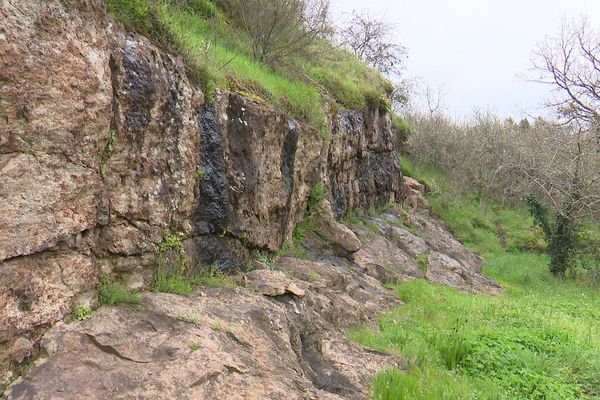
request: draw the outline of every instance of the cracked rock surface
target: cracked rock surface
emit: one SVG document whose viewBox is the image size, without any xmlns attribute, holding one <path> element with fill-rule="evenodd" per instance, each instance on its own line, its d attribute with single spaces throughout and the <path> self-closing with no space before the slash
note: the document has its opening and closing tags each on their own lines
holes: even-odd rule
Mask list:
<svg viewBox="0 0 600 400">
<path fill-rule="evenodd" d="M 146 293 L 139 307 L 100 307 L 88 321 L 56 324 L 44 337 L 41 343 L 45 356 L 37 361 L 34 368 L 7 391 L 7 399 L 126 399 L 130 398 L 201 399 L 367 399 L 372 378 L 381 368 L 402 366 L 402 359 L 368 350 L 348 340 L 343 332 L 355 323 L 370 323 L 387 307 L 400 304 L 375 280 L 349 271 L 343 272 L 331 265 L 288 258 L 280 262 L 298 278 L 293 279 L 307 292 L 303 299 L 290 294 L 274 298 L 244 289 L 199 289 L 191 297 L 154 293 Z M 319 283 L 303 280 L 309 272 L 320 271 Z"/>
</svg>

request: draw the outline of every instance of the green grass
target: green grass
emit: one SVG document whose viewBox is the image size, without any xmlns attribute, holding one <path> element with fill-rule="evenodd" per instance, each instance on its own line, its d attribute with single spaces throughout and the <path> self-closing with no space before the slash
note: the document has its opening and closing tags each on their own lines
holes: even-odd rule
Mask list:
<svg viewBox="0 0 600 400">
<path fill-rule="evenodd" d="M 167 272 L 163 266 L 157 271 L 153 285 L 153 290 L 157 292 L 177 294 L 183 296 L 190 296 L 195 288 L 199 286 L 207 287 L 234 288 L 238 285 L 233 277 L 225 273 L 220 271 L 215 267 L 206 268 L 200 274 L 187 274 L 184 268 L 180 268 L 174 272 Z"/>
<path fill-rule="evenodd" d="M 195 286 L 191 278 L 185 276 L 179 273 L 167 273 L 164 269 L 160 269 L 157 273 L 153 285 L 153 290 L 162 293 L 170 293 L 185 296 L 190 296 Z"/>
<path fill-rule="evenodd" d="M 141 298 L 139 294 L 129 292 L 123 288 L 120 284 L 111 281 L 106 277 L 102 279 L 98 297 L 98 305 L 109 305 L 128 304 L 135 305 L 141 303 Z"/>
<path fill-rule="evenodd" d="M 349 52 L 335 47 L 325 41 L 316 42 L 310 52 L 319 55 L 313 58 L 291 57 L 285 64 L 274 67 L 255 60 L 252 56 L 250 41 L 247 34 L 235 28 L 233 23 L 214 6 L 212 2 L 205 0 L 108 0 L 108 9 L 128 30 L 143 34 L 168 51 L 182 56 L 189 76 L 202 86 L 210 102 L 216 87 L 234 90 L 260 101 L 265 101 L 314 126 L 324 138 L 328 137 L 326 122 L 328 113 L 323 105 L 325 94 L 338 102 L 341 106 L 361 110 L 369 107 L 386 111 L 390 108 L 387 95 L 394 89 L 390 83 L 378 72 L 368 67 Z M 397 117 L 394 126 L 401 127 L 402 123 Z"/>
<path fill-rule="evenodd" d="M 191 352 L 196 351 L 202 348 L 202 345 L 201 345 L 197 343 L 190 343 L 189 347 L 190 347 Z"/>
<path fill-rule="evenodd" d="M 474 296 L 446 287 L 417 280 L 398 284 L 395 288 L 396 295 L 407 304 L 382 316 L 377 329 L 358 328 L 349 333 L 351 338 L 370 348 L 404 355 L 409 361 L 408 371 L 388 370 L 379 374 L 373 382 L 373 399 L 600 399 L 600 295 L 598 289 L 575 280 L 561 280 L 552 276 L 548 269 L 548 257 L 541 252 L 540 233 L 531 228 L 531 220 L 525 211 L 483 204 L 474 198 L 451 198 L 437 195 L 429 197 L 433 207 L 458 237 L 468 246 L 485 257 L 487 262 L 484 272 L 504 286 L 504 290 L 499 296 Z M 498 237 L 498 225 L 507 243 L 503 246 Z M 426 181 L 440 176 L 436 174 L 425 176 Z"/>
<path fill-rule="evenodd" d="M 199 286 L 207 287 L 230 288 L 234 288 L 238 286 L 238 284 L 233 277 L 229 275 L 224 272 L 219 271 L 216 267 L 212 267 L 207 269 L 202 273 L 193 277 L 192 280 L 193 284 Z"/>
</svg>

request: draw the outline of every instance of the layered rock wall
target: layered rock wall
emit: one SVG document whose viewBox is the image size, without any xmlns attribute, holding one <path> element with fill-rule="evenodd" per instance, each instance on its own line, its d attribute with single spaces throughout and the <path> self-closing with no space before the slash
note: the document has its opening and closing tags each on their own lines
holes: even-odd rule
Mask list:
<svg viewBox="0 0 600 400">
<path fill-rule="evenodd" d="M 168 232 L 184 234 L 186 250 L 196 263 L 228 269 L 242 268 L 248 247 L 275 250 L 290 237 L 295 225 L 303 218 L 311 188 L 318 183 L 327 186 L 337 216 L 353 208 L 379 205 L 399 197 L 401 180 L 391 139 L 389 116 L 377 112 L 344 112 L 332 119 L 332 142 L 327 144 L 315 130 L 258 101 L 230 92 L 219 92 L 209 105 L 202 92 L 187 79 L 180 61 L 151 44 L 147 39 L 126 33 L 106 12 L 105 0 L 0 0 L 0 214 L 0 372 L 0 384 L 10 378 L 8 363 L 18 362 L 31 352 L 42 331 L 69 313 L 74 303 L 92 300 L 102 274 L 119 275 L 132 289 L 149 283 L 156 264 L 156 248 Z"/>
</svg>

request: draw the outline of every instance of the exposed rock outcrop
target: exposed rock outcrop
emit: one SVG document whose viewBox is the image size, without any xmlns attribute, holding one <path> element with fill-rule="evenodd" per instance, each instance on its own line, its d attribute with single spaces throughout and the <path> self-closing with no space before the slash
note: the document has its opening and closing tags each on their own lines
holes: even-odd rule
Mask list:
<svg viewBox="0 0 600 400">
<path fill-rule="evenodd" d="M 313 128 L 240 93 L 219 91 L 208 105 L 201 90 L 187 79 L 181 60 L 161 50 L 144 37 L 128 33 L 106 13 L 105 0 L 0 0 L 0 287 L 0 390 L 25 367 L 33 354 L 44 356 L 24 381 L 12 387 L 10 398 L 39 398 L 55 392 L 58 398 L 150 396 L 160 392 L 167 397 L 243 398 L 242 385 L 250 398 L 365 398 L 372 375 L 381 367 L 398 363 L 397 359 L 364 350 L 346 340 L 341 331 L 359 323 L 372 322 L 377 314 L 398 303 L 381 287 L 384 282 L 421 277 L 476 292 L 494 291 L 494 286 L 478 273 L 483 261 L 465 249 L 428 215 L 415 213 L 412 223 L 417 233 L 428 234 L 426 242 L 382 217 L 375 220 L 382 232 L 341 225 L 336 219 L 355 207 L 374 207 L 402 199 L 406 195 L 394 148 L 389 116 L 377 110 L 342 111 L 331 120 L 331 143 Z M 90 321 L 65 325 L 60 323 L 76 304 L 93 304 L 101 276 L 108 275 L 137 290 L 151 283 L 157 263 L 157 248 L 170 234 L 178 239 L 182 257 L 192 269 L 212 265 L 224 271 L 244 270 L 251 250 L 276 250 L 288 239 L 305 214 L 310 191 L 318 183 L 328 191 L 320 228 L 336 249 L 331 255 L 315 254 L 314 261 L 281 258 L 277 268 L 294 274 L 294 279 L 277 274 L 285 295 L 270 300 L 246 289 L 197 292 L 191 299 L 147 293 L 140 310 L 101 308 Z M 427 270 L 416 264 L 416 256 L 430 253 Z M 177 320 L 191 312 L 203 317 L 198 323 Z M 192 339 L 205 346 L 196 352 L 188 352 Z M 214 321 L 225 321 L 230 330 L 214 329 Z M 189 372 L 184 378 L 175 374 L 177 365 Z M 124 379 L 123 367 L 131 371 L 131 378 Z M 416 189 L 407 193 L 422 200 Z"/>
<path fill-rule="evenodd" d="M 328 148 L 315 130 L 262 103 L 236 93 L 219 92 L 209 107 L 201 91 L 187 80 L 179 59 L 167 54 L 142 37 L 126 33 L 106 12 L 105 0 L 6 1 L 0 3 L 0 187 L 0 354 L 7 354 L 20 339 L 36 343 L 42 331 L 68 314 L 74 303 L 96 289 L 101 275 L 117 276 L 133 289 L 149 283 L 156 265 L 156 247 L 168 232 L 184 234 L 186 255 L 192 264 L 215 265 L 224 270 L 244 269 L 247 247 L 275 250 L 287 239 L 303 216 L 311 188 L 320 181 L 330 188 L 338 214 L 354 206 L 371 206 L 397 198 L 400 189 L 388 118 L 377 111 L 344 113 L 333 121 L 333 141 Z M 10 370 L 6 356 L 0 356 L 1 370 Z"/>
<path fill-rule="evenodd" d="M 332 199 L 332 208 L 338 218 L 355 208 L 372 208 L 392 201 L 400 201 L 402 197 L 402 177 L 396 156 L 391 129 L 391 121 L 388 115 L 382 115 L 377 109 L 364 113 L 353 111 L 339 113 L 332 123 L 332 140 L 329 150 L 327 167 Z"/>
<path fill-rule="evenodd" d="M 372 376 L 382 368 L 403 366 L 399 358 L 370 351 L 348 341 L 339 328 L 349 328 L 350 321 L 371 322 L 383 308 L 399 304 L 377 281 L 365 279 L 350 271 L 340 271 L 331 265 L 286 259 L 281 262 L 307 292 L 305 299 L 287 295 L 275 300 L 243 289 L 210 289 L 196 292 L 189 298 L 165 294 L 146 294 L 140 307 L 99 308 L 88 321 L 57 325 L 46 334 L 42 342 L 45 357 L 38 360 L 32 371 L 8 391 L 7 399 L 45 399 L 54 397 L 64 399 L 99 398 L 224 399 L 367 399 Z M 319 271 L 319 282 L 311 282 L 308 276 Z"/>
</svg>

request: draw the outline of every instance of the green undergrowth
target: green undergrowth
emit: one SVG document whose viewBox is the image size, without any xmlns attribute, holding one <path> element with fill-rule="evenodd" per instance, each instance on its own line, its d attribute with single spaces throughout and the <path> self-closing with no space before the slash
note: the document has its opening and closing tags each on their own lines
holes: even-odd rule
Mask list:
<svg viewBox="0 0 600 400">
<path fill-rule="evenodd" d="M 108 0 L 108 9 L 128 30 L 143 34 L 168 51 L 182 57 L 186 66 L 188 76 L 203 88 L 210 102 L 216 87 L 237 91 L 259 101 L 265 101 L 301 120 L 308 122 L 325 135 L 327 117 L 324 102 L 325 96 L 334 99 L 340 106 L 360 110 L 369 107 L 386 112 L 390 111 L 389 96 L 394 87 L 378 72 L 368 67 L 349 52 L 335 47 L 325 40 L 316 43 L 310 53 L 319 55 L 315 57 L 291 57 L 280 65 L 272 66 L 253 59 L 250 41 L 246 33 L 236 29 L 233 22 L 208 0 Z M 394 126 L 408 129 L 397 116 Z"/>
<path fill-rule="evenodd" d="M 110 305 L 127 304 L 136 305 L 141 302 L 141 295 L 127 291 L 123 286 L 116 282 L 114 282 L 106 277 L 101 280 L 101 283 L 98 296 L 98 305 Z"/>
<path fill-rule="evenodd" d="M 438 194 L 429 197 L 430 202 L 452 231 L 469 247 L 483 256 L 488 263 L 483 272 L 505 287 L 501 294 L 494 296 L 470 295 L 448 287 L 417 280 L 398 284 L 395 288 L 396 294 L 406 304 L 381 317 L 377 329 L 357 328 L 349 333 L 351 338 L 370 348 L 400 354 L 408 359 L 407 371 L 391 369 L 380 373 L 373 382 L 373 399 L 600 399 L 600 294 L 597 288 L 575 280 L 562 280 L 554 277 L 548 270 L 548 257 L 542 252 L 543 246 L 539 239 L 541 233 L 532 228 L 530 219 L 525 211 L 483 204 L 474 198 L 450 198 Z M 428 173 L 422 167 L 407 165 L 426 183 L 444 178 L 438 172 Z"/>
<path fill-rule="evenodd" d="M 195 288 L 199 286 L 206 287 L 234 288 L 238 286 L 234 277 L 220 271 L 215 267 L 211 267 L 203 270 L 202 272 L 195 274 L 190 274 L 183 271 L 171 272 L 166 272 L 166 270 L 161 268 L 157 273 L 153 285 L 153 290 L 157 292 L 178 294 L 184 296 L 190 296 Z"/>
</svg>

